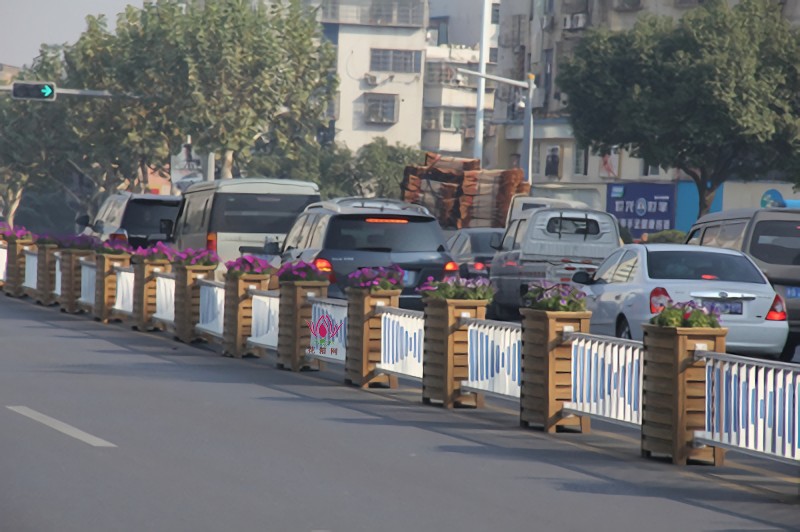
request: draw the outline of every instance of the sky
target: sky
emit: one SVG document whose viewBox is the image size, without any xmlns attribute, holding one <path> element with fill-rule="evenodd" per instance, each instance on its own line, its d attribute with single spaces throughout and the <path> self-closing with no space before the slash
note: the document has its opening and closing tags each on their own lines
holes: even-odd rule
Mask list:
<svg viewBox="0 0 800 532">
<path fill-rule="evenodd" d="M 108 28 L 113 28 L 116 15 L 124 10 L 128 4 L 141 7 L 143 0 L 0 0 L 0 63 L 20 67 L 30 64 L 37 55 L 42 43 L 53 44 L 74 43 L 85 29 L 85 16 L 105 14 L 110 23 Z"/>
</svg>

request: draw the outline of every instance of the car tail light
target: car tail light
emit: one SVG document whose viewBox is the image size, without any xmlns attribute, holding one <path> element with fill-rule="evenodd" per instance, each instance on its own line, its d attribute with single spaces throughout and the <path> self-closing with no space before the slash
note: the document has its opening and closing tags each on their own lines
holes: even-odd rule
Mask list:
<svg viewBox="0 0 800 532">
<path fill-rule="evenodd" d="M 773 321 L 786 321 L 787 315 L 784 302 L 780 296 L 776 295 L 774 299 L 771 307 L 765 318 L 766 320 Z"/>
<path fill-rule="evenodd" d="M 518 266 L 517 262 L 513 261 L 506 261 L 504 264 L 504 266 L 509 267 L 516 267 Z"/>
<path fill-rule="evenodd" d="M 333 270 L 332 265 L 327 259 L 321 258 L 314 259 L 314 266 L 322 272 L 332 272 Z"/>
<path fill-rule="evenodd" d="M 449 262 L 444 265 L 444 269 L 446 271 L 457 271 L 459 268 L 457 263 L 452 261 Z"/>
<path fill-rule="evenodd" d="M 486 269 L 486 265 L 484 263 L 480 262 L 476 262 L 473 264 L 473 268 L 476 270 L 481 271 L 485 269 Z"/>
<path fill-rule="evenodd" d="M 212 232 L 207 234 L 206 248 L 211 251 L 217 252 L 217 234 Z"/>
<path fill-rule="evenodd" d="M 120 242 L 125 243 L 128 241 L 127 236 L 125 233 L 119 232 L 121 233 L 111 233 L 108 238 L 110 242 Z"/>
<path fill-rule="evenodd" d="M 659 313 L 671 300 L 671 299 L 666 289 L 661 287 L 657 287 L 651 291 L 650 296 L 650 312 L 653 314 Z"/>
<path fill-rule="evenodd" d="M 402 224 L 407 224 L 409 223 L 408 219 L 396 218 L 367 218 L 365 221 L 368 223 L 381 223 Z"/>
</svg>

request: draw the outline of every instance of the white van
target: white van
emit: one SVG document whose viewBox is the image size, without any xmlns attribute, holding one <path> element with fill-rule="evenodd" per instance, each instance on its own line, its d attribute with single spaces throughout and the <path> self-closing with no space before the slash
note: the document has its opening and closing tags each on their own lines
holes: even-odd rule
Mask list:
<svg viewBox="0 0 800 532">
<path fill-rule="evenodd" d="M 586 209 L 590 207 L 581 201 L 557 199 L 548 197 L 533 197 L 522 194 L 513 196 L 508 212 L 506 223 L 507 228 L 512 221 L 527 217 L 533 210 L 545 208 L 563 208 Z"/>
<path fill-rule="evenodd" d="M 266 242 L 282 242 L 297 217 L 308 205 L 320 201 L 319 188 L 315 183 L 295 180 L 264 178 L 238 178 L 199 183 L 188 188 L 184 194 L 184 201 L 173 231 L 175 248 L 210 249 L 216 251 L 223 263 L 237 258 L 241 255 L 240 247 L 263 247 Z"/>
</svg>

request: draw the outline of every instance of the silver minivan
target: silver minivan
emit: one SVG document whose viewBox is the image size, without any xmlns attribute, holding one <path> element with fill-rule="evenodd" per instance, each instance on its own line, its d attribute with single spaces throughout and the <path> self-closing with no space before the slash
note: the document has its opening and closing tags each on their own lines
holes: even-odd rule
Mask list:
<svg viewBox="0 0 800 532">
<path fill-rule="evenodd" d="M 800 338 L 800 210 L 784 208 L 766 208 L 764 209 L 736 209 L 706 215 L 697 220 L 690 230 L 686 240 L 687 244 L 710 246 L 738 250 L 747 253 L 757 264 L 786 304 L 790 331 L 781 359 L 787 361 L 792 360 Z"/>
<path fill-rule="evenodd" d="M 282 243 L 297 217 L 307 206 L 320 200 L 319 189 L 315 183 L 295 180 L 264 178 L 238 178 L 199 183 L 191 186 L 184 194 L 184 201 L 173 231 L 173 241 L 178 249 L 212 249 L 219 255 L 222 263 L 235 259 L 241 255 L 240 247 L 264 247 L 266 242 Z M 224 273 L 224 268 L 219 268 L 220 274 Z"/>
</svg>

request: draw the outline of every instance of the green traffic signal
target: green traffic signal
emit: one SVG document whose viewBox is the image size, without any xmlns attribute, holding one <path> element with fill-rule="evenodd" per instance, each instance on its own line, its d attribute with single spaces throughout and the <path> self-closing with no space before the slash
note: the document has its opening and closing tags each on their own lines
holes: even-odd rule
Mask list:
<svg viewBox="0 0 800 532">
<path fill-rule="evenodd" d="M 13 82 L 12 89 L 12 98 L 19 99 L 53 101 L 56 97 L 56 87 L 55 83 L 49 82 Z"/>
</svg>

